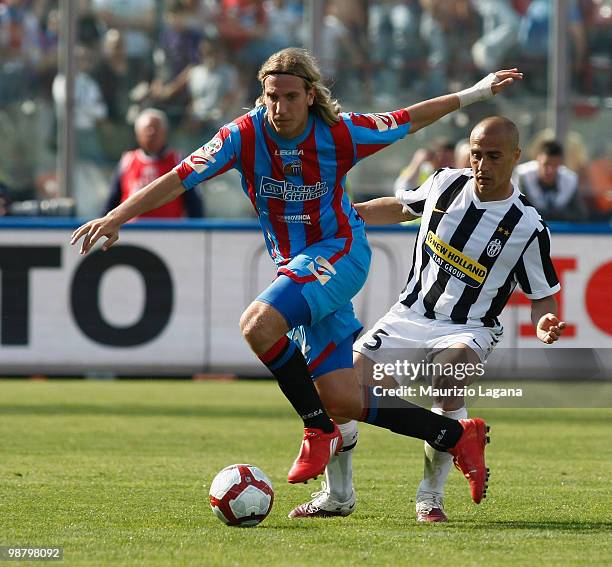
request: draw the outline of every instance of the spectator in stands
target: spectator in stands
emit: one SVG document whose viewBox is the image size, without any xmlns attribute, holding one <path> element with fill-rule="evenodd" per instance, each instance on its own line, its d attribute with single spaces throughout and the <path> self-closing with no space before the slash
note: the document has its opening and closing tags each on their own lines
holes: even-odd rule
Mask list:
<svg viewBox="0 0 612 567">
<path fill-rule="evenodd" d="M 122 33 L 118 30 L 113 28 L 105 31 L 100 59 L 91 74 L 101 88 L 103 97 L 108 109 L 108 118 L 114 122 L 119 122 L 125 119 L 128 101 L 128 63 Z"/>
<path fill-rule="evenodd" d="M 513 48 L 517 42 L 517 36 L 519 25 L 519 16 L 513 8 L 510 0 L 473 0 L 473 6 L 482 19 L 482 36 L 472 45 L 472 55 L 474 63 L 480 71 L 491 72 L 499 68 L 509 50 Z"/>
<path fill-rule="evenodd" d="M 605 96 L 612 92 L 612 51 L 610 47 L 612 43 L 612 0 L 580 0 L 580 6 L 586 30 L 587 40 L 587 59 L 584 71 L 578 86 L 586 94 Z"/>
<path fill-rule="evenodd" d="M 231 60 L 237 62 L 245 73 L 251 74 L 267 57 L 284 46 L 274 37 L 270 33 L 267 13 L 264 7 L 264 3 L 259 0 L 221 0 L 218 21 L 218 29 L 220 37 L 231 51 Z"/>
<path fill-rule="evenodd" d="M 537 209 L 545 220 L 575 221 L 586 219 L 587 213 L 586 207 L 579 192 L 578 175 L 563 164 L 563 149 L 560 143 L 553 141 L 547 141 L 542 144 L 535 160 L 521 164 L 516 169 L 515 173 L 517 182 L 521 191 Z"/>
<path fill-rule="evenodd" d="M 548 60 L 550 31 L 552 24 L 553 0 L 532 0 L 521 20 L 518 33 L 518 38 L 521 54 L 521 59 L 529 71 L 526 75 L 526 84 L 537 92 L 546 92 L 547 82 L 546 68 Z M 581 69 L 586 61 L 587 49 L 586 33 L 581 12 L 577 0 L 568 0 L 566 4 L 571 44 L 571 54 L 574 68 Z"/>
<path fill-rule="evenodd" d="M 368 28 L 370 44 L 370 62 L 373 66 L 377 91 L 376 96 L 381 105 L 392 106 L 394 102 L 393 96 L 397 91 L 399 86 L 410 84 L 419 76 L 420 60 L 423 55 L 423 44 L 419 41 L 418 32 L 420 10 L 418 0 L 378 0 L 369 3 L 368 22 Z"/>
<path fill-rule="evenodd" d="M 80 45 L 75 48 L 76 65 L 77 69 L 74 82 L 74 93 L 75 107 L 74 114 L 77 142 L 77 153 L 80 158 L 96 161 L 100 161 L 102 152 L 99 142 L 97 128 L 98 122 L 107 118 L 108 114 L 107 106 L 104 100 L 100 86 L 91 74 L 94 61 L 92 51 L 84 46 Z M 61 122 L 65 109 L 65 100 L 66 96 L 65 79 L 64 74 L 57 74 L 53 82 L 52 89 L 53 98 L 56 108 L 57 117 Z"/>
<path fill-rule="evenodd" d="M 171 0 L 163 13 L 159 38 L 153 57 L 154 69 L 151 81 L 141 82 L 131 91 L 129 96 L 131 103 L 127 116 L 127 122 L 133 124 L 140 110 L 149 106 L 154 106 L 164 110 L 167 115 L 172 129 L 183 120 L 189 101 L 187 89 L 179 90 L 168 99 L 162 99 L 152 95 L 159 92 L 164 86 L 174 81 L 181 73 L 199 62 L 200 57 L 199 48 L 201 40 L 205 37 L 216 37 L 218 33 L 217 25 L 218 7 L 215 0 Z"/>
<path fill-rule="evenodd" d="M 107 158 L 103 149 L 101 137 L 101 127 L 107 119 L 108 111 L 100 86 L 91 74 L 95 60 L 92 49 L 78 44 L 75 49 L 76 71 L 74 82 L 74 111 L 75 147 L 76 161 L 74 171 L 74 189 L 77 202 L 77 215 L 84 216 L 97 213 L 102 205 L 105 193 L 104 179 L 105 175 L 103 169 Z M 56 122 L 58 126 L 65 124 L 66 94 L 66 81 L 63 73 L 58 73 L 53 80 L 52 93 L 55 108 Z"/>
<path fill-rule="evenodd" d="M 337 94 L 342 97 L 351 96 L 355 100 L 357 94 L 362 101 L 369 101 L 372 95 L 372 86 L 369 66 L 371 55 L 368 34 L 368 0 L 330 0 L 327 4 L 333 7 L 337 16 L 348 33 L 345 37 L 342 45 L 343 49 L 335 56 L 339 58 L 339 64 L 335 79 L 337 79 L 335 86 Z"/>
<path fill-rule="evenodd" d="M 155 0 L 93 0 L 93 7 L 97 16 L 107 28 L 114 28 L 119 30 L 123 33 L 129 68 L 129 76 L 134 85 L 142 80 L 150 80 L 152 73 L 152 39 L 155 27 Z"/>
<path fill-rule="evenodd" d="M 371 87 L 369 77 L 367 73 L 369 55 L 367 45 L 367 11 L 362 1 L 350 3 L 343 0 L 331 0 L 325 3 L 325 14 L 322 22 L 321 39 L 318 58 L 324 78 L 329 84 L 334 84 L 335 90 L 339 97 L 364 100 L 371 96 Z"/>
<path fill-rule="evenodd" d="M 454 163 L 453 167 L 458 168 L 466 168 L 470 167 L 470 146 L 469 139 L 465 138 L 460 140 L 455 144 L 454 153 Z"/>
<path fill-rule="evenodd" d="M 319 59 L 322 73 L 326 81 L 331 83 L 336 78 L 338 69 L 342 60 L 343 53 L 347 50 L 349 39 L 349 30 L 340 19 L 336 13 L 336 9 L 334 4 L 326 4 L 325 9 L 325 13 L 322 24 L 321 35 L 321 43 L 319 47 Z"/>
<path fill-rule="evenodd" d="M 571 130 L 566 133 L 565 140 L 557 140 L 563 147 L 563 162 L 566 167 L 578 174 L 578 185 L 584 196 L 587 201 L 591 198 L 588 194 L 589 186 L 589 177 L 588 173 L 589 157 L 588 149 L 583 136 L 578 131 Z M 527 159 L 535 160 L 542 146 L 546 142 L 556 140 L 555 132 L 552 128 L 545 128 L 536 133 L 525 149 Z"/>
<path fill-rule="evenodd" d="M 151 90 L 152 99 L 156 102 L 169 102 L 182 92 L 188 93 L 188 110 L 184 120 L 188 133 L 195 133 L 198 140 L 211 138 L 219 127 L 229 120 L 238 109 L 239 103 L 244 99 L 236 68 L 228 63 L 225 50 L 220 42 L 204 39 L 200 45 L 200 58 L 197 64 L 188 66 L 168 85 L 153 83 Z"/>
<path fill-rule="evenodd" d="M 41 27 L 38 42 L 41 51 L 40 72 L 44 73 L 52 69 L 54 77 L 57 66 L 57 53 L 59 46 L 59 36 L 60 24 L 59 9 L 53 8 L 48 11 L 44 24 Z"/>
<path fill-rule="evenodd" d="M 263 4 L 267 19 L 270 36 L 274 37 L 283 48 L 303 43 L 302 38 L 302 27 L 303 7 L 302 3 L 295 0 L 265 0 Z"/>
<path fill-rule="evenodd" d="M 394 184 L 394 193 L 417 188 L 436 170 L 443 167 L 454 167 L 455 145 L 449 140 L 445 138 L 438 138 L 427 148 L 420 148 L 415 152 L 409 165 L 403 169 Z"/>
<path fill-rule="evenodd" d="M 596 158 L 590 164 L 588 169 L 592 201 L 592 212 L 595 220 L 612 220 L 612 142 L 607 141 L 607 151 L 603 148 L 595 154 Z"/>
<path fill-rule="evenodd" d="M 139 147 L 123 154 L 117 169 L 105 209 L 105 213 L 114 208 L 129 197 L 160 176 L 170 171 L 181 161 L 182 157 L 177 151 L 167 146 L 168 124 L 166 114 L 159 110 L 150 108 L 142 111 L 135 122 L 135 133 L 137 141 Z M 203 217 L 203 206 L 202 201 L 197 191 L 187 191 L 176 199 L 143 215 L 149 218 L 164 218 Z"/>
<path fill-rule="evenodd" d="M 7 0 L 0 4 L 0 103 L 11 102 L 22 97 L 28 93 L 29 85 L 41 56 L 39 43 L 40 35 L 40 26 L 36 16 L 24 0 Z"/>
<path fill-rule="evenodd" d="M 105 31 L 105 25 L 100 19 L 94 10 L 92 4 L 92 0 L 78 0 L 77 42 L 80 44 L 95 50 L 99 49 L 100 43 Z"/>
<path fill-rule="evenodd" d="M 477 21 L 470 3 L 466 0 L 457 0 L 453 2 L 448 2 L 444 0 L 420 0 L 423 11 L 421 16 L 420 31 L 421 40 L 426 44 L 428 50 L 426 74 L 427 84 L 425 90 L 426 96 L 437 96 L 447 91 L 449 78 L 455 77 L 463 82 L 469 82 L 470 78 L 466 73 L 472 65 L 468 51 L 467 56 L 465 46 L 471 44 L 470 38 L 475 31 L 474 26 Z"/>
<path fill-rule="evenodd" d="M 199 58 L 199 44 L 203 37 L 201 22 L 194 18 L 191 5 L 185 0 L 174 0 L 164 14 L 164 21 L 160 36 L 159 46 L 163 55 L 163 73 L 159 78 L 164 82 L 170 81 L 180 74 L 187 66 L 198 63 Z"/>
</svg>

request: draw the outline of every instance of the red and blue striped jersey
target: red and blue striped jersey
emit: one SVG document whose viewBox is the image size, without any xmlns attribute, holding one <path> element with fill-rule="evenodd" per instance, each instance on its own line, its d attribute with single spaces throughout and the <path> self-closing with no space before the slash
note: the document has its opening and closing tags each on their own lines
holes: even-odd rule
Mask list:
<svg viewBox="0 0 612 567">
<path fill-rule="evenodd" d="M 222 127 L 207 144 L 193 152 L 175 168 L 185 188 L 189 189 L 232 168 L 240 172 L 244 191 L 250 199 L 259 219 L 270 255 L 278 265 L 283 265 L 308 246 L 327 239 L 344 238 L 350 241 L 354 235 L 365 233 L 363 222 L 357 214 L 345 191 L 346 173 L 359 161 L 407 135 L 410 128 L 410 116 L 406 110 L 371 114 L 341 113 L 339 121 L 331 126 L 311 112 L 304 134 L 296 138 L 286 140 L 275 133 L 266 118 L 266 108 L 262 105 Z"/>
</svg>

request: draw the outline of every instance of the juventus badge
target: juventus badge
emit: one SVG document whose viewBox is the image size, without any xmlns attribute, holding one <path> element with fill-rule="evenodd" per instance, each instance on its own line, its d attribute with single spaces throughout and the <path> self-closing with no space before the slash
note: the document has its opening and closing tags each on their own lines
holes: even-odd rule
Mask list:
<svg viewBox="0 0 612 567">
<path fill-rule="evenodd" d="M 489 257 L 493 257 L 497 256 L 500 252 L 502 248 L 502 242 L 498 239 L 494 239 L 488 243 L 487 248 L 486 250 Z"/>
</svg>

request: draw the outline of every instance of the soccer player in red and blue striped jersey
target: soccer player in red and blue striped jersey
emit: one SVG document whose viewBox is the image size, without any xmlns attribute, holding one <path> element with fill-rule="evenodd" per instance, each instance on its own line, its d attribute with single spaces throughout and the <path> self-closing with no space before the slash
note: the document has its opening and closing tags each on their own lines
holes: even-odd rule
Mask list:
<svg viewBox="0 0 612 567">
<path fill-rule="evenodd" d="M 465 91 L 432 99 L 394 112 L 365 114 L 343 113 L 322 82 L 317 63 L 307 51 L 290 47 L 271 56 L 257 74 L 263 89 L 254 109 L 221 128 L 215 137 L 168 173 L 149 185 L 101 219 L 88 222 L 73 233 L 72 244 L 84 237 L 80 252 L 85 254 L 102 235 L 108 237 L 102 248 L 107 249 L 117 240 L 119 227 L 134 216 L 166 202 L 199 183 L 234 168 L 241 173 L 243 187 L 257 214 L 269 252 L 278 268 L 276 280 L 249 305 L 241 317 L 241 330 L 249 346 L 277 379 L 280 388 L 304 422 L 304 439 L 301 452 L 288 474 L 289 482 L 304 482 L 322 473 L 331 456 L 342 448 L 342 439 L 338 427 L 329 417 L 318 395 L 348 385 L 354 393 L 356 382 L 352 366 L 352 343 L 361 326 L 354 314 L 351 299 L 362 288 L 368 273 L 371 253 L 366 238 L 364 225 L 345 192 L 346 174 L 357 162 L 464 105 L 490 97 L 521 76 L 516 70 L 498 72 Z M 443 450 L 454 448 L 464 433 L 458 422 L 417 408 L 421 411 L 393 412 L 392 422 L 372 418 L 371 423 L 424 439 Z"/>
<path fill-rule="evenodd" d="M 221 129 L 209 143 L 194 152 L 176 169 L 184 186 L 189 189 L 232 168 L 240 172 L 244 191 L 250 199 L 262 228 L 270 255 L 283 273 L 299 282 L 303 277 L 283 267 L 307 247 L 320 242 L 339 240 L 337 258 L 349 252 L 354 238 L 363 238 L 363 223 L 356 214 L 345 190 L 346 173 L 359 161 L 407 135 L 410 128 L 410 116 L 407 110 L 368 115 L 339 113 L 336 121 L 329 126 L 316 112 L 307 112 L 299 135 L 284 138 L 268 119 L 269 111 L 267 105 L 261 105 Z M 271 75 L 264 81 L 268 89 L 264 97 L 307 96 L 301 85 L 302 79 L 291 75 Z M 303 276 L 315 280 L 314 274 Z M 289 93 L 279 94 L 288 87 Z"/>
</svg>

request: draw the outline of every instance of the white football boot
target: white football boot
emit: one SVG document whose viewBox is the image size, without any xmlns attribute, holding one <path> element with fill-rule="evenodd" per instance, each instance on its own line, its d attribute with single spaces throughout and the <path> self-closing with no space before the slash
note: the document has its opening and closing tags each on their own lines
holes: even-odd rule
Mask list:
<svg viewBox="0 0 612 567">
<path fill-rule="evenodd" d="M 343 502 L 332 498 L 324 480 L 321 484 L 321 490 L 312 494 L 312 500 L 302 504 L 293 509 L 288 515 L 289 518 L 322 517 L 348 516 L 355 510 L 356 502 L 355 490 L 353 488 L 349 499 Z"/>
</svg>

